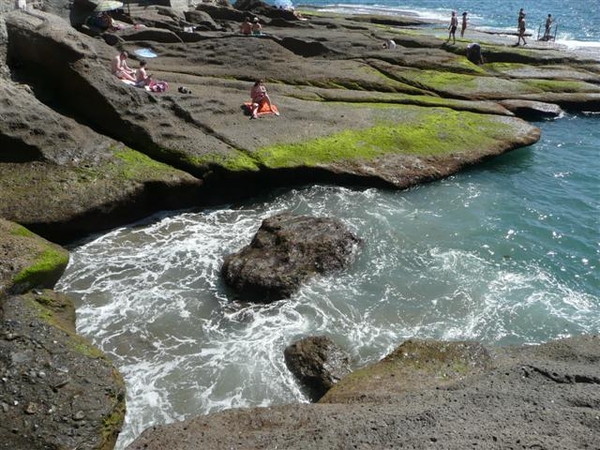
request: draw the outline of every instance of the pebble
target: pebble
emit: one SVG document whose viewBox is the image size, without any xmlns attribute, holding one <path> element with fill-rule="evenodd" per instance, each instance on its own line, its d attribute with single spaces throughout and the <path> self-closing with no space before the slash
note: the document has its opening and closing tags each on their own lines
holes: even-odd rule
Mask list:
<svg viewBox="0 0 600 450">
<path fill-rule="evenodd" d="M 25 413 L 30 414 L 30 415 L 36 413 L 38 409 L 38 407 L 36 403 L 30 402 L 25 409 Z"/>
<path fill-rule="evenodd" d="M 82 410 L 78 411 L 73 415 L 73 419 L 76 420 L 83 420 L 85 418 L 85 414 Z"/>
</svg>

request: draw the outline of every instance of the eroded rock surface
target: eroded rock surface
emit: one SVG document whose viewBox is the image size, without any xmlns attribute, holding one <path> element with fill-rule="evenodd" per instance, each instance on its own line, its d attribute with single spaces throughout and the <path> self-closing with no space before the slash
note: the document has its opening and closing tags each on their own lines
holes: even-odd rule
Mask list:
<svg viewBox="0 0 600 450">
<path fill-rule="evenodd" d="M 102 353 L 83 338 L 75 334 L 74 309 L 69 299 L 60 294 L 48 290 L 29 293 L 0 300 L 0 418 L 0 448 L 8 450 L 43 450 L 51 448 L 62 449 L 108 450 L 113 448 L 124 418 L 125 408 L 125 389 L 122 379 L 112 364 Z"/>
<path fill-rule="evenodd" d="M 71 300 L 64 295 L 46 288 L 52 288 L 64 271 L 68 261 L 68 252 L 57 245 L 49 242 L 17 224 L 0 219 L 0 450 L 41 450 L 54 449 L 109 450 L 113 448 L 124 418 L 125 410 L 125 388 L 119 373 L 103 353 L 75 333 L 75 309 Z"/>
<path fill-rule="evenodd" d="M 365 394 L 377 382 L 379 394 L 377 402 L 325 403 L 277 406 L 266 408 L 234 409 L 173 424 L 151 427 L 129 446 L 127 450 L 158 450 L 167 446 L 173 450 L 190 450 L 200 448 L 249 450 L 283 448 L 291 450 L 353 448 L 379 450 L 387 448 L 418 449 L 436 447 L 459 450 L 473 447 L 495 449 L 518 448 L 596 448 L 600 434 L 600 378 L 598 368 L 600 361 L 600 336 L 594 335 L 562 340 L 539 346 L 498 349 L 484 349 L 476 343 L 413 342 L 404 346 L 394 358 L 397 363 L 388 360 L 374 366 L 372 376 L 363 375 Z M 345 390 L 343 380 L 329 392 Z M 352 392 L 360 391 L 360 380 L 355 379 Z M 484 360 L 477 363 L 483 351 Z"/>
<path fill-rule="evenodd" d="M 133 9 L 124 29 L 96 39 L 76 31 L 64 19 L 42 12 L 6 14 L 6 63 L 11 75 L 2 82 L 3 124 L 0 129 L 2 185 L 1 215 L 54 239 L 67 240 L 143 216 L 152 210 L 210 204 L 254 194 L 276 185 L 321 182 L 365 185 L 400 189 L 444 177 L 487 158 L 538 141 L 539 129 L 517 118 L 497 101 L 508 99 L 540 100 L 593 110 L 600 99 L 597 64 L 548 49 L 514 50 L 495 43 L 483 46 L 489 63 L 482 67 L 469 64 L 458 46 L 440 47 L 441 38 L 426 27 L 419 33 L 402 33 L 403 25 L 419 26 L 419 21 L 371 17 L 351 18 L 318 14 L 301 21 L 291 12 L 266 7 L 262 2 L 247 2 L 239 7 L 200 4 L 197 11 L 176 11 L 159 5 Z M 135 49 L 149 48 L 159 56 L 149 61 L 148 69 L 156 78 L 168 81 L 172 89 L 160 96 L 122 83 L 109 73 L 110 60 L 121 49 L 130 51 L 130 65 L 137 66 Z M 241 109 L 254 79 L 268 75 L 268 89 L 283 115 L 250 122 Z M 236 33 L 240 23 L 248 13 L 259 15 L 267 35 L 252 39 Z M 136 156 L 135 170 L 114 154 L 124 147 L 152 158 L 144 162 Z M 401 45 L 394 51 L 382 51 L 381 41 L 392 37 Z M 204 29 L 195 32 L 183 31 L 194 23 Z M 173 168 L 153 171 L 157 161 Z M 147 25 L 135 30 L 133 22 Z M 177 92 L 184 85 L 191 93 Z M 42 205 L 49 196 L 57 200 Z M 269 61 L 267 73 L 263 61 Z"/>
</svg>

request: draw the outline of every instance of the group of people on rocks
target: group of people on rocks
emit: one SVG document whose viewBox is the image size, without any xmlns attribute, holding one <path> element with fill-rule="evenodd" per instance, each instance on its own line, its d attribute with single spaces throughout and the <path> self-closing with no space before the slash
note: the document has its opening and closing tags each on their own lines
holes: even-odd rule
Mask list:
<svg viewBox="0 0 600 450">
<path fill-rule="evenodd" d="M 133 83 L 136 87 L 143 87 L 155 92 L 165 91 L 168 87 L 167 82 L 155 81 L 147 71 L 147 61 L 143 59 L 139 61 L 139 65 L 138 69 L 134 69 L 130 68 L 127 62 L 129 56 L 127 51 L 122 51 L 111 60 L 111 71 L 113 75 L 122 80 Z M 263 81 L 256 80 L 250 92 L 251 101 L 246 104 L 251 119 L 257 119 L 259 115 L 267 113 L 279 116 L 277 106 L 273 105 Z M 180 88 L 178 92 L 185 93 L 189 93 L 189 90 Z"/>
<path fill-rule="evenodd" d="M 111 73 L 121 80 L 132 82 L 135 86 L 145 88 L 155 92 L 160 92 L 164 91 L 168 88 L 168 84 L 163 81 L 157 81 L 153 79 L 151 75 L 147 73 L 147 61 L 143 59 L 140 60 L 138 69 L 133 69 L 128 66 L 127 61 L 129 55 L 125 50 L 116 55 L 111 62 Z"/>
<path fill-rule="evenodd" d="M 456 11 L 452 11 L 451 16 L 450 24 L 448 29 L 450 30 L 448 38 L 445 43 L 449 43 L 451 37 L 455 45 L 455 34 L 457 30 L 458 26 L 458 18 L 456 15 Z M 468 19 L 468 12 L 463 12 L 462 15 L 461 28 L 461 32 L 460 36 L 464 38 L 464 34 L 467 27 Z"/>
<path fill-rule="evenodd" d="M 519 12 L 517 21 L 518 23 L 517 29 L 518 31 L 518 40 L 515 46 L 519 46 L 522 40 L 523 41 L 523 45 L 527 45 L 524 35 L 526 30 L 526 19 L 525 21 L 526 14 L 523 7 Z M 552 27 L 554 23 L 554 19 L 551 14 L 548 14 L 544 26 L 545 28 L 543 37 L 539 40 L 549 41 L 548 40 L 552 39 L 551 34 Z"/>
<path fill-rule="evenodd" d="M 472 43 L 467 46 L 466 51 L 467 58 L 472 62 L 479 65 L 484 63 L 480 44 L 476 43 Z M 526 14 L 523 7 L 519 12 L 517 22 L 518 40 L 515 46 L 519 46 L 523 41 L 523 45 L 528 45 L 525 39 L 526 25 Z M 455 36 L 458 26 L 458 19 L 455 11 L 452 11 L 449 27 L 449 34 L 445 44 L 449 43 L 452 38 L 453 44 L 455 44 L 456 40 Z M 551 30 L 554 23 L 554 20 L 551 14 L 548 14 L 545 24 L 545 31 L 541 40 L 548 40 L 552 39 Z M 462 21 L 460 34 L 463 38 L 468 22 L 468 12 L 462 12 Z"/>
<path fill-rule="evenodd" d="M 521 8 L 518 15 L 517 24 L 517 32 L 518 40 L 515 46 L 519 46 L 523 41 L 523 45 L 528 45 L 525 39 L 526 25 L 526 19 L 525 21 L 526 14 L 523 7 Z M 455 36 L 458 26 L 458 18 L 456 15 L 456 11 L 452 11 L 449 27 L 449 34 L 446 43 L 449 43 L 451 38 L 455 45 Z M 545 31 L 541 40 L 551 40 L 551 30 L 554 23 L 554 20 L 551 14 L 548 14 L 545 24 Z M 462 15 L 461 31 L 460 36 L 463 37 L 468 23 L 468 12 L 464 11 Z"/>
<path fill-rule="evenodd" d="M 246 17 L 240 26 L 240 33 L 247 36 L 251 35 L 258 36 L 262 35 L 262 26 L 258 17 L 255 17 L 252 22 L 251 22 L 249 17 Z"/>
</svg>

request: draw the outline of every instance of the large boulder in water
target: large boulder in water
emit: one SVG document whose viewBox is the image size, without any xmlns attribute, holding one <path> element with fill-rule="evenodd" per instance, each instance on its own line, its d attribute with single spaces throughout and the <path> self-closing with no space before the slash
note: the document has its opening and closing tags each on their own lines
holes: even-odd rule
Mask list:
<svg viewBox="0 0 600 450">
<path fill-rule="evenodd" d="M 259 230 L 250 244 L 238 252 L 227 257 L 222 268 L 222 273 L 227 284 L 239 291 L 245 300 L 252 300 L 260 302 L 269 302 L 288 297 L 298 289 L 304 281 L 317 274 L 326 274 L 347 267 L 353 259 L 357 247 L 361 240 L 350 231 L 338 220 L 327 218 L 318 218 L 306 216 L 295 216 L 288 213 L 283 213 L 264 220 Z"/>
<path fill-rule="evenodd" d="M 324 336 L 311 336 L 295 342 L 286 347 L 284 354 L 286 365 L 304 387 L 312 401 L 317 401 L 337 382 L 350 373 L 349 358 L 346 352 L 328 337 Z"/>
</svg>

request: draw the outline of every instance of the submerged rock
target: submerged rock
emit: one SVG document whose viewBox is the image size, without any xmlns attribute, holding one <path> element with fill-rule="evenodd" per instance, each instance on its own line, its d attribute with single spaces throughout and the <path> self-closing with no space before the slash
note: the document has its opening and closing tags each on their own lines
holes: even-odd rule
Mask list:
<svg viewBox="0 0 600 450">
<path fill-rule="evenodd" d="M 250 245 L 231 255 L 226 258 L 221 271 L 226 283 L 236 289 L 244 299 L 267 303 L 291 296 L 307 279 L 317 274 L 327 274 L 346 268 L 353 260 L 357 247 L 361 240 L 345 227 L 342 222 L 329 218 L 318 218 L 306 216 L 295 216 L 288 213 L 283 213 L 264 220 L 261 226 Z"/>
<path fill-rule="evenodd" d="M 337 382 L 350 373 L 349 357 L 342 349 L 329 338 L 325 336 L 306 337 L 287 346 L 284 352 L 286 365 L 304 387 L 313 402 L 317 401 Z"/>
</svg>

